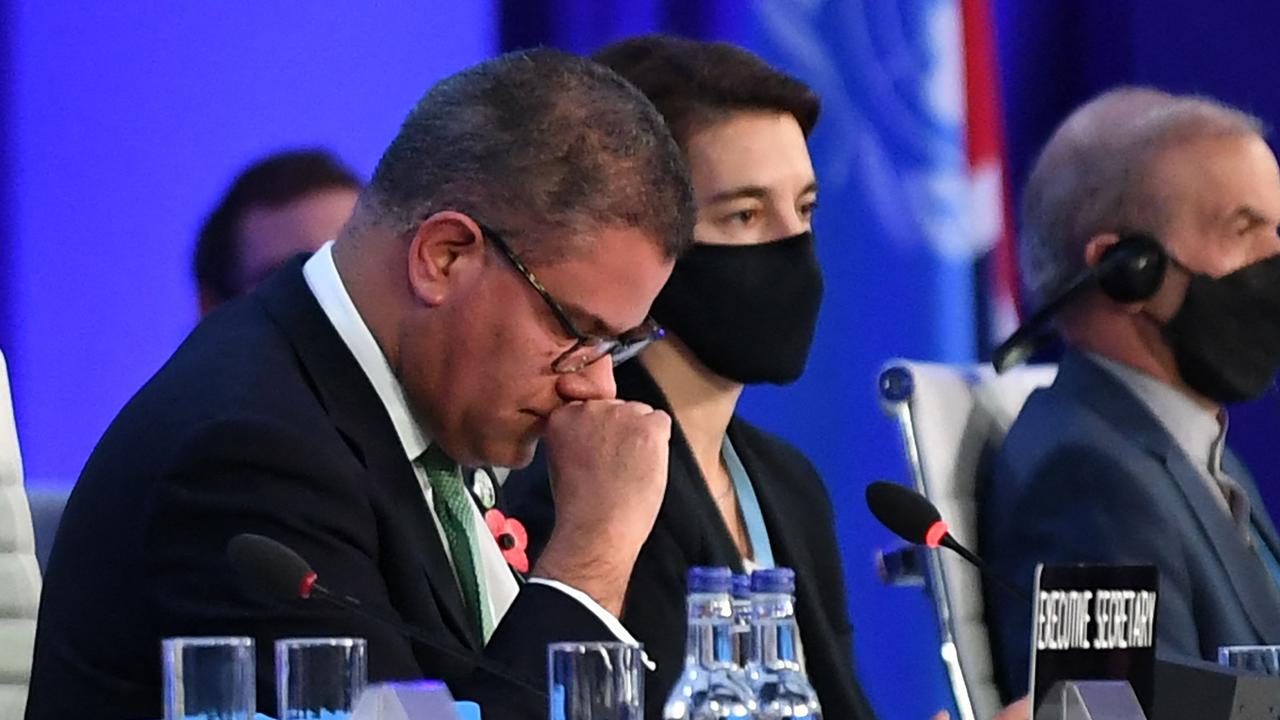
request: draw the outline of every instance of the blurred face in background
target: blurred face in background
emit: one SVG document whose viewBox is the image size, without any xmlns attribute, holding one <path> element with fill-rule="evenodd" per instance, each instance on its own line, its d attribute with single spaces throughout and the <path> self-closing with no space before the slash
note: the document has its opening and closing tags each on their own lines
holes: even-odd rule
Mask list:
<svg viewBox="0 0 1280 720">
<path fill-rule="evenodd" d="M 345 188 L 332 188 L 310 194 L 280 206 L 253 206 L 246 211 L 240 222 L 236 283 L 241 293 L 248 292 L 289 259 L 298 253 L 315 251 L 326 242 L 335 238 L 352 213 L 357 197 L 357 190 Z"/>
</svg>

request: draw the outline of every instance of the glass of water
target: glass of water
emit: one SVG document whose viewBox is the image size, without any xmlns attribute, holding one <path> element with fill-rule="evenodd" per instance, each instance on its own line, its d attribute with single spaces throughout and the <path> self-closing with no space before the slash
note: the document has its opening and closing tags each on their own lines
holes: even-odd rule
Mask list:
<svg viewBox="0 0 1280 720">
<path fill-rule="evenodd" d="M 367 680 L 366 641 L 360 638 L 338 637 L 290 638 L 278 640 L 275 644 L 276 688 L 279 720 L 307 720 L 323 718 L 345 719 L 350 717 L 358 696 L 364 690 Z"/>
<path fill-rule="evenodd" d="M 641 646 L 618 642 L 568 642 L 548 645 L 550 720 L 643 720 L 644 671 Z"/>
<path fill-rule="evenodd" d="M 176 637 L 162 640 L 164 720 L 253 720 L 256 708 L 254 642 L 249 637 Z"/>
<path fill-rule="evenodd" d="M 1254 674 L 1280 676 L 1280 646 L 1225 646 L 1218 649 L 1218 664 Z"/>
</svg>

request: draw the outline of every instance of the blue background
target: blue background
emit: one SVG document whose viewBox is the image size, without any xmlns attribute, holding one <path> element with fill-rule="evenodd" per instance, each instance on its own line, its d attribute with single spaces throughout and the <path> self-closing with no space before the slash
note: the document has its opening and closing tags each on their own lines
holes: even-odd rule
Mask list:
<svg viewBox="0 0 1280 720">
<path fill-rule="evenodd" d="M 237 169 L 265 152 L 300 144 L 324 144 L 366 175 L 411 105 L 432 81 L 501 50 L 545 43 L 584 53 L 625 35 L 656 30 L 741 42 L 814 85 L 824 97 L 824 114 L 811 143 L 823 190 L 816 225 L 828 283 L 817 344 L 805 379 L 786 389 L 752 389 L 743 400 L 744 414 L 794 440 L 821 468 L 835 497 L 861 676 L 882 717 L 922 719 L 949 705 L 926 601 L 919 590 L 881 588 L 873 573 L 872 552 L 890 541 L 862 507 L 862 489 L 871 479 L 906 477 L 896 430 L 875 404 L 874 376 L 883 360 L 897 356 L 965 362 L 978 356 L 975 316 L 982 304 L 971 256 L 964 254 L 964 198 L 951 183 L 963 164 L 959 119 L 937 110 L 954 74 L 937 44 L 955 7 L 945 0 L 431 0 L 308 4 L 305 10 L 280 3 L 100 3 L 0 0 L 0 120 L 0 344 L 8 356 L 29 485 L 68 487 L 103 429 L 131 393 L 160 365 L 196 321 L 196 299 L 188 267 L 195 229 Z M 1100 90 L 1121 82 L 1151 83 L 1172 90 L 1205 92 L 1280 123 L 1280 49 L 1274 41 L 1280 5 L 1262 0 L 1211 4 L 1181 0 L 994 0 L 1011 178 L 1017 189 L 1037 148 L 1067 111 Z M 1280 482 L 1270 446 L 1279 422 L 1275 394 L 1235 411 L 1232 434 L 1276 508 L 1280 506 Z"/>
</svg>

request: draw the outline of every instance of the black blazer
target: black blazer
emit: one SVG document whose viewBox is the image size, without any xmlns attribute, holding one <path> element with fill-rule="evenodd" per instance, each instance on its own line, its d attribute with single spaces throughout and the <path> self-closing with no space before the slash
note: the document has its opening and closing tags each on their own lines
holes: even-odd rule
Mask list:
<svg viewBox="0 0 1280 720">
<path fill-rule="evenodd" d="M 1032 393 L 997 455 L 993 474 L 980 490 L 980 553 L 997 573 L 1030 591 L 1036 563 L 1154 564 L 1161 581 L 1157 612 L 1157 643 L 1162 654 L 1216 660 L 1216 647 L 1226 644 L 1280 644 L 1280 590 L 1255 553 L 1248 548 L 1200 473 L 1156 417 L 1122 382 L 1084 355 L 1069 351 L 1063 358 L 1053 386 Z M 994 590 L 986 598 L 998 679 L 1006 700 L 1025 694 L 1029 669 L 1031 610 Z M 1272 552 L 1280 551 L 1280 542 L 1247 470 L 1231 453 L 1225 454 L 1224 469 L 1252 495 L 1252 520 Z"/>
<path fill-rule="evenodd" d="M 832 506 L 825 486 L 809 461 L 792 446 L 734 416 L 727 431 L 758 496 L 777 565 L 794 568 L 797 579 L 797 618 L 811 682 L 819 695 L 825 717 L 846 720 L 869 720 L 875 717 L 854 676 L 851 628 L 848 620 L 844 582 Z M 727 566 L 742 573 L 742 561 L 678 424 L 673 424 L 667 488 L 655 526 L 641 551 L 628 586 L 622 620 L 658 665 L 646 683 L 646 718 L 660 719 L 662 706 L 683 667 L 686 638 L 686 573 L 692 566 Z M 545 463 L 537 460 L 531 467 L 510 476 L 503 491 L 511 513 L 527 524 L 532 552 L 539 552 L 555 523 Z M 615 370 L 619 397 L 643 402 L 670 412 L 669 402 L 639 362 L 628 363 Z"/>
<path fill-rule="evenodd" d="M 242 593 L 225 560 L 226 542 L 237 533 L 254 532 L 282 540 L 309 561 L 325 585 L 357 597 L 371 610 L 409 622 L 460 653 L 479 653 L 481 644 L 465 620 L 461 595 L 417 479 L 378 396 L 305 284 L 299 257 L 256 292 L 223 308 L 198 326 L 164 366 L 126 405 L 95 448 L 69 500 L 45 576 L 27 718 L 153 718 L 161 716 L 160 639 L 180 635 L 250 635 L 257 640 L 258 709 L 274 715 L 273 639 L 286 636 L 350 635 L 368 639 L 369 680 L 442 678 L 457 696 L 477 699 L 488 717 L 547 717 L 546 702 L 478 672 L 472 662 L 458 661 L 410 642 L 389 628 L 319 603 L 274 604 Z M 545 688 L 545 644 L 555 640 L 611 639 L 607 629 L 586 608 L 554 589 L 526 584 L 483 653 Z"/>
</svg>

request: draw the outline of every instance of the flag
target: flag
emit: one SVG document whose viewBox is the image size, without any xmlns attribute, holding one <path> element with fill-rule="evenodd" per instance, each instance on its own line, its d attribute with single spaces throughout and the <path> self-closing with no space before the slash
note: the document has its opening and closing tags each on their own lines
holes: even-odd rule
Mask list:
<svg viewBox="0 0 1280 720">
<path fill-rule="evenodd" d="M 990 0 L 961 0 L 965 89 L 965 138 L 973 196 L 974 229 L 977 248 L 988 244 L 990 249 L 985 261 L 979 264 L 982 271 L 977 291 L 986 293 L 986 302 L 978 303 L 988 314 L 987 318 L 978 318 L 978 327 L 985 330 L 988 336 L 978 338 L 980 347 L 993 347 L 1013 332 L 1017 325 L 1021 310 L 1014 227 L 1012 216 L 999 87 L 995 25 Z"/>
</svg>

